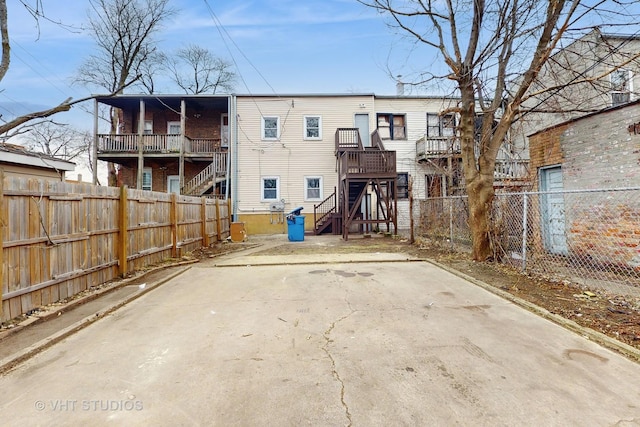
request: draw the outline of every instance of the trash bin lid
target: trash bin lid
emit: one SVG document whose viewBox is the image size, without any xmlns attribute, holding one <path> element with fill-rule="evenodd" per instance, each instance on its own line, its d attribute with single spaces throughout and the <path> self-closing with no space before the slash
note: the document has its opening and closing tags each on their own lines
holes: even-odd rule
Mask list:
<svg viewBox="0 0 640 427">
<path fill-rule="evenodd" d="M 297 207 L 291 211 L 288 215 L 292 215 L 296 216 L 300 215 L 302 210 L 303 210 L 303 207 Z"/>
</svg>

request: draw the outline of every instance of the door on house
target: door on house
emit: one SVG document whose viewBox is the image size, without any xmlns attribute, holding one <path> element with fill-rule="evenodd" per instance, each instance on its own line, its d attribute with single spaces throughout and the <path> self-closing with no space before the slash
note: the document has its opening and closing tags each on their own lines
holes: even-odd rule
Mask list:
<svg viewBox="0 0 640 427">
<path fill-rule="evenodd" d="M 169 193 L 173 193 L 180 194 L 180 180 L 178 175 L 169 175 L 167 178 L 167 192 Z"/>
<path fill-rule="evenodd" d="M 552 192 L 541 194 L 540 202 L 542 235 L 545 249 L 551 253 L 564 255 L 568 254 L 568 250 L 565 229 L 565 218 L 564 195 L 561 191 L 563 190 L 562 171 L 561 166 L 546 168 L 540 170 L 540 189 L 544 192 Z"/>
<path fill-rule="evenodd" d="M 364 147 L 370 147 L 371 145 L 369 131 L 369 114 L 355 114 L 355 127 L 358 128 L 360 136 Z"/>
<path fill-rule="evenodd" d="M 180 140 L 181 128 L 180 121 L 168 121 L 167 124 L 167 150 L 173 152 L 180 151 Z"/>
<path fill-rule="evenodd" d="M 221 147 L 228 147 L 229 145 L 229 131 L 228 114 L 224 112 L 221 116 Z"/>
</svg>

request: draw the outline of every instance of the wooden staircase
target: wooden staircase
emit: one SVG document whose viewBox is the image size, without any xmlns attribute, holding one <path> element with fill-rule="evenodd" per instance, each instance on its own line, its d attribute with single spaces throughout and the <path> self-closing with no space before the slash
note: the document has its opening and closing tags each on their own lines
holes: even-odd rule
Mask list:
<svg viewBox="0 0 640 427">
<path fill-rule="evenodd" d="M 213 161 L 188 182 L 183 186 L 181 194 L 195 196 L 200 196 L 204 194 L 218 183 L 224 181 L 226 178 L 227 172 L 228 152 L 216 152 L 213 156 Z"/>
<path fill-rule="evenodd" d="M 348 241 L 349 231 L 358 225 L 360 232 L 372 230 L 374 225 L 385 224 L 388 232 L 392 223 L 397 233 L 397 196 L 396 185 L 397 179 L 395 151 L 386 151 L 376 130 L 372 135 L 372 147 L 363 147 L 358 128 L 338 128 L 335 137 L 335 152 L 338 166 L 339 188 L 322 202 L 314 207 L 314 234 L 330 233 L 337 234 L 339 229 L 344 239 Z M 374 207 L 365 202 L 363 211 L 363 201 L 370 193 L 377 208 L 376 219 L 372 214 Z"/>
</svg>

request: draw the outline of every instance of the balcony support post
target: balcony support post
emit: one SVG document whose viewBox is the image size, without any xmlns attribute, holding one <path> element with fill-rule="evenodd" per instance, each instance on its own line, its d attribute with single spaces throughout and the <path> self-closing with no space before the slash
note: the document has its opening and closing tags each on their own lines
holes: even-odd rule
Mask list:
<svg viewBox="0 0 640 427">
<path fill-rule="evenodd" d="M 183 98 L 180 105 L 181 109 L 180 114 L 180 145 L 179 168 L 179 178 L 180 194 L 183 194 L 183 188 L 185 184 L 184 171 L 184 165 L 185 143 L 185 135 L 186 113 L 186 104 Z"/>
<path fill-rule="evenodd" d="M 144 132 L 145 110 L 145 105 L 144 100 L 141 99 L 139 103 L 138 135 L 138 156 L 137 179 L 137 183 L 136 188 L 140 190 L 143 188 L 143 181 L 144 159 L 144 149 L 143 136 Z"/>
</svg>

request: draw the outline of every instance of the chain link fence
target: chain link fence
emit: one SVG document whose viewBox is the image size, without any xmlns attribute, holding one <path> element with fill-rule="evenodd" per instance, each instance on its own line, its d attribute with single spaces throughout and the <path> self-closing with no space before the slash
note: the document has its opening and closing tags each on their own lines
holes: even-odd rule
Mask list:
<svg viewBox="0 0 640 427">
<path fill-rule="evenodd" d="M 601 289 L 617 295 L 640 296 L 640 187 L 598 190 L 508 193 L 496 194 L 491 215 L 491 241 L 495 259 L 520 268 L 524 272 L 553 280 L 571 282 L 590 289 Z M 425 238 L 442 243 L 455 250 L 469 250 L 471 245 L 471 235 L 468 224 L 468 201 L 466 196 L 425 199 L 420 202 L 420 232 Z"/>
</svg>

